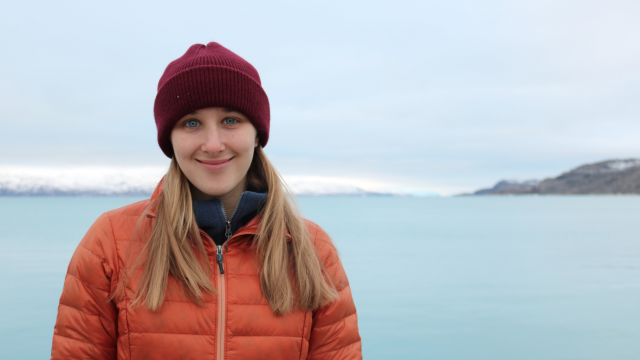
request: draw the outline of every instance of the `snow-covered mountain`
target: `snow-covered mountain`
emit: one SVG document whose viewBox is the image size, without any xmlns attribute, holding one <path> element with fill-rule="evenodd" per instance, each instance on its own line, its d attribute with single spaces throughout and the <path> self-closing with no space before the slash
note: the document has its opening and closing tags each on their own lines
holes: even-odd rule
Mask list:
<svg viewBox="0 0 640 360">
<path fill-rule="evenodd" d="M 105 195 L 109 196 L 128 195 L 150 195 L 166 171 L 166 167 L 137 167 L 133 168 L 101 167 L 76 167 L 58 168 L 36 167 L 6 167 L 0 167 L 0 195 L 10 196 L 15 195 L 46 196 L 55 195 L 78 196 Z M 359 179 L 312 176 L 283 176 L 286 182 L 294 194 L 319 196 L 328 195 L 350 195 L 359 196 L 382 195 L 412 195 L 411 190 L 406 190 L 398 187 L 393 184 Z M 437 195 L 436 193 L 427 193 L 426 195 Z"/>
<path fill-rule="evenodd" d="M 55 168 L 15 167 L 1 167 L 0 172 L 0 195 L 146 195 L 151 193 L 165 172 L 167 168 L 157 167 L 123 168 L 103 167 Z"/>
</svg>

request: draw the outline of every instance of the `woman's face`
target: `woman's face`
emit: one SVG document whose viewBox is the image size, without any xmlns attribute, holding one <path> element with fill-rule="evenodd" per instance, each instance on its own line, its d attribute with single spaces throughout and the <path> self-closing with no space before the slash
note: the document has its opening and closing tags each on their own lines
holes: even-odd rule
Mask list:
<svg viewBox="0 0 640 360">
<path fill-rule="evenodd" d="M 247 117 L 236 111 L 218 107 L 211 107 L 198 110 L 181 118 L 174 127 L 171 134 L 171 140 L 174 151 L 175 157 L 181 169 L 192 185 L 196 187 L 194 195 L 195 199 L 219 198 L 244 191 L 246 180 L 246 175 L 253 158 L 254 149 L 258 144 L 257 131 Z"/>
</svg>

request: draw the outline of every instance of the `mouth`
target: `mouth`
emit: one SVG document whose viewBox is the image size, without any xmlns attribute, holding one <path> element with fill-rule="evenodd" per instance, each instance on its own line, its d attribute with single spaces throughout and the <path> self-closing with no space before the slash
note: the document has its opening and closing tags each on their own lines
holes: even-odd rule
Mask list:
<svg viewBox="0 0 640 360">
<path fill-rule="evenodd" d="M 235 157 L 235 156 L 228 159 L 215 160 L 211 160 L 197 159 L 195 160 L 206 168 L 210 170 L 219 170 L 225 168 Z"/>
</svg>

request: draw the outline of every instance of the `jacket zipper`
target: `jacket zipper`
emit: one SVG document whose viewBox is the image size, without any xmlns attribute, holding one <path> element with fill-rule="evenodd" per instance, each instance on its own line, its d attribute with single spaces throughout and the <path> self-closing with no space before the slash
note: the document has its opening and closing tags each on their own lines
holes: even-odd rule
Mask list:
<svg viewBox="0 0 640 360">
<path fill-rule="evenodd" d="M 220 360 L 224 359 L 224 345 L 225 323 L 225 307 L 226 303 L 225 292 L 225 280 L 224 276 L 223 263 L 222 246 L 218 245 L 216 248 L 217 252 L 216 259 L 219 265 L 220 269 L 218 276 L 218 321 L 217 344 L 217 359 Z"/>
<path fill-rule="evenodd" d="M 224 264 L 223 245 L 216 245 L 216 261 L 219 265 L 218 284 L 218 322 L 217 345 L 217 360 L 224 360 L 225 319 L 226 309 L 226 302 L 224 269 L 223 262 Z M 228 248 L 227 244 L 232 235 L 231 226 L 231 220 L 237 211 L 244 192 L 241 196 L 231 217 L 227 219 L 226 213 L 223 206 L 221 206 L 223 214 L 225 218 L 226 229 L 225 230 L 225 238 L 224 246 L 228 252 Z"/>
</svg>

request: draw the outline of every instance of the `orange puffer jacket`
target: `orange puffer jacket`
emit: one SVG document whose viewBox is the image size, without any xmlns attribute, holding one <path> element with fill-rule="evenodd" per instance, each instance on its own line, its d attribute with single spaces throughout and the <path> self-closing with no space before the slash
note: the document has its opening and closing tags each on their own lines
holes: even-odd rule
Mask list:
<svg viewBox="0 0 640 360">
<path fill-rule="evenodd" d="M 358 331 L 356 311 L 347 278 L 334 246 L 326 233 L 316 224 L 307 222 L 310 233 L 330 275 L 337 281 L 340 297 L 337 301 L 311 312 L 297 310 L 282 316 L 275 316 L 261 291 L 256 260 L 248 240 L 256 233 L 260 218 L 260 214 L 235 233 L 228 241 L 228 250 L 224 254 L 224 274 L 220 275 L 215 256 L 215 249 L 210 240 L 205 242 L 212 271 L 211 280 L 217 290 L 217 294 L 205 293 L 203 306 L 193 303 L 184 293 L 178 280 L 170 276 L 166 298 L 159 312 L 149 312 L 144 305 L 131 308 L 130 301 L 140 277 L 140 272 L 134 273 L 122 299 L 108 300 L 120 277 L 130 239 L 140 245 L 144 239 L 132 238 L 133 229 L 151 200 L 145 200 L 102 214 L 91 227 L 76 249 L 69 265 L 60 301 L 54 333 L 51 359 L 261 359 L 361 359 L 361 343 Z M 143 225 L 150 227 L 154 214 L 149 213 Z M 160 185 L 151 199 L 158 195 Z"/>
</svg>

